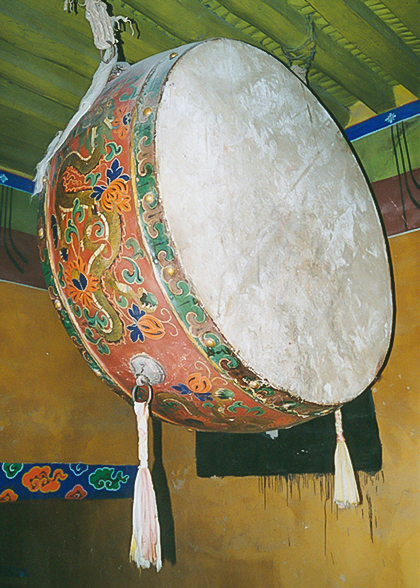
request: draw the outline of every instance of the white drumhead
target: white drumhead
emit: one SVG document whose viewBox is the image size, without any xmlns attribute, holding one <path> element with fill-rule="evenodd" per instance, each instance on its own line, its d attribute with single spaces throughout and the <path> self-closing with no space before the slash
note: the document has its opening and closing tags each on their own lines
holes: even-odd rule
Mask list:
<svg viewBox="0 0 420 588">
<path fill-rule="evenodd" d="M 386 248 L 378 216 L 368 188 L 351 151 L 331 117 L 301 81 L 275 59 L 256 48 L 232 40 L 214 40 L 196 46 L 179 59 L 168 76 L 157 115 L 156 139 L 158 180 L 168 227 L 186 272 L 205 308 L 244 362 L 275 387 L 282 388 L 303 399 L 322 404 L 345 402 L 356 397 L 373 381 L 388 351 L 392 328 L 392 295 Z"/>
</svg>

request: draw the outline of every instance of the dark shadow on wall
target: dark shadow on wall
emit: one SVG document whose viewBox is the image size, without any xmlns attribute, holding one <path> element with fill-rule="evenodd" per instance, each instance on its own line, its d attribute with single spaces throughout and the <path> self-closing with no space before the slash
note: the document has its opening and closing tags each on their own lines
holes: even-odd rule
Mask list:
<svg viewBox="0 0 420 588">
<path fill-rule="evenodd" d="M 153 433 L 153 442 L 154 462 L 151 473 L 155 490 L 161 533 L 161 539 L 162 561 L 169 561 L 173 566 L 176 562 L 176 550 L 174 521 L 170 494 L 162 457 L 162 422 L 154 418 L 152 419 Z"/>
<path fill-rule="evenodd" d="M 199 477 L 224 476 L 258 476 L 302 474 L 312 473 L 317 474 L 328 474 L 334 472 L 334 455 L 336 443 L 334 414 L 314 419 L 307 423 L 288 429 L 279 430 L 277 438 L 272 438 L 266 434 L 237 434 L 196 432 L 196 455 L 197 473 Z M 377 473 L 382 468 L 382 449 L 371 390 L 367 390 L 357 398 L 343 407 L 342 412 L 344 433 L 355 470 L 370 473 Z"/>
</svg>

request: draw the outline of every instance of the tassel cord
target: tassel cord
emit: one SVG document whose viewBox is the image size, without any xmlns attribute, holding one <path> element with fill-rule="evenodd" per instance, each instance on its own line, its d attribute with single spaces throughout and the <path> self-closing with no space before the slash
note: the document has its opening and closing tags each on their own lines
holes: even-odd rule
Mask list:
<svg viewBox="0 0 420 588">
<path fill-rule="evenodd" d="M 149 399 L 144 402 L 136 402 L 134 397 L 134 409 L 137 419 L 138 438 L 139 442 L 138 448 L 139 464 L 135 481 L 133 507 L 133 532 L 130 550 L 130 559 L 136 563 L 138 567 L 149 568 L 151 564 L 155 565 L 158 572 L 162 567 L 161 557 L 160 530 L 158 518 L 156 499 L 148 463 L 148 429 L 149 407 L 152 391 L 149 384 Z"/>
</svg>

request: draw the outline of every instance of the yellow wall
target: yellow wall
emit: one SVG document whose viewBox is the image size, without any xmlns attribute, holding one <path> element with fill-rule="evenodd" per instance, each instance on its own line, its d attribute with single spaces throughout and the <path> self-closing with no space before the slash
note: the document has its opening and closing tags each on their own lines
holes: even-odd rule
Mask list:
<svg viewBox="0 0 420 588">
<path fill-rule="evenodd" d="M 336 513 L 331 504 L 329 478 L 300 477 L 283 488 L 273 480 L 263 496 L 257 478 L 198 479 L 195 473 L 194 434 L 178 427 L 163 424 L 163 458 L 170 488 L 175 522 L 177 561 L 175 566 L 165 563 L 162 571 L 146 570 L 140 576 L 127 559 L 130 536 L 130 500 L 94 500 L 76 504 L 71 501 L 43 501 L 0 505 L 0 528 L 6 529 L 10 548 L 0 544 L 0 565 L 26 566 L 32 576 L 31 587 L 55 588 L 137 586 L 172 588 L 304 588 L 418 588 L 419 584 L 419 403 L 420 230 L 390 239 L 396 284 L 397 326 L 393 350 L 388 365 L 373 391 L 383 449 L 383 474 L 371 478 L 361 475 L 364 503 L 356 510 Z M 51 461 L 125 464 L 136 462 L 135 423 L 131 408 L 96 379 L 70 342 L 45 292 L 0 282 L 0 461 Z"/>
</svg>

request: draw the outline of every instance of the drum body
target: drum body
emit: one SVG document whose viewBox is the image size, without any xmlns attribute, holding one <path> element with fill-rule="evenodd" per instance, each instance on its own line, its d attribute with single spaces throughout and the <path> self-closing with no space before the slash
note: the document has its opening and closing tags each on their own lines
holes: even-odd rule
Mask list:
<svg viewBox="0 0 420 588">
<path fill-rule="evenodd" d="M 207 431 L 256 432 L 292 426 L 312 417 L 324 415 L 360 394 L 375 380 L 385 361 L 391 340 L 393 309 L 389 263 L 380 220 L 368 188 L 350 149 L 329 115 L 300 80 L 272 57 L 241 42 L 219 39 L 182 47 L 135 64 L 110 82 L 87 116 L 79 123 L 54 159 L 41 204 L 38 233 L 42 262 L 51 298 L 69 334 L 97 375 L 129 401 L 135 385 L 141 398 L 143 383 L 153 385 L 152 413 L 165 421 Z"/>
</svg>

